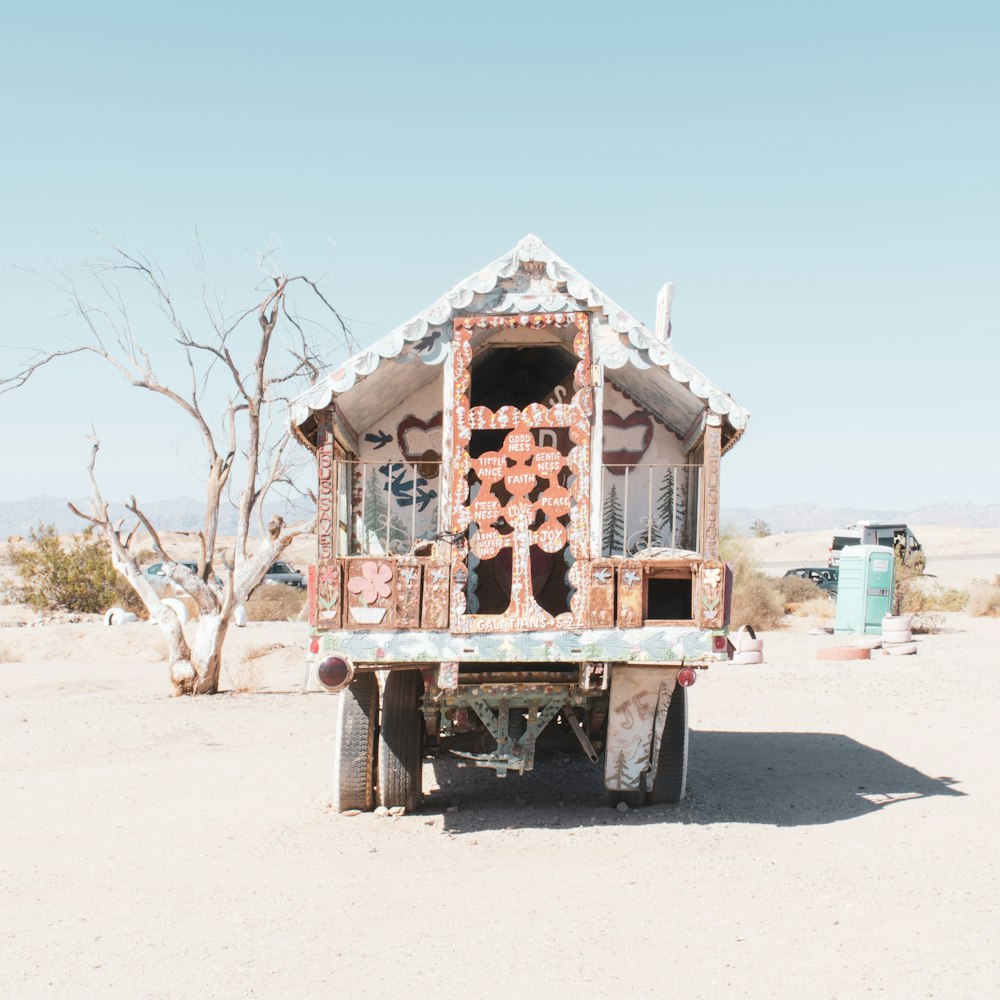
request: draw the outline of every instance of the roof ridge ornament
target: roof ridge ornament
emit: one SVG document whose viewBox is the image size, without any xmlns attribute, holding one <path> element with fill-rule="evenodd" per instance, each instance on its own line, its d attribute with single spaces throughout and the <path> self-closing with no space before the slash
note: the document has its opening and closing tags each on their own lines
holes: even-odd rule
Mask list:
<svg viewBox="0 0 1000 1000">
<path fill-rule="evenodd" d="M 657 296 L 655 331 L 656 338 L 664 344 L 670 344 L 671 336 L 671 310 L 675 287 L 672 282 L 667 282 L 662 287 Z"/>
</svg>

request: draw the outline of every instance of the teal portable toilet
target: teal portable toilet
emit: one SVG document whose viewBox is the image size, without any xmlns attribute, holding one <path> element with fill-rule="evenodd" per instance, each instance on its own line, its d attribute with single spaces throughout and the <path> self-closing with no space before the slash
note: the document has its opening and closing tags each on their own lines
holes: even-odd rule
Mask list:
<svg viewBox="0 0 1000 1000">
<path fill-rule="evenodd" d="M 891 613 L 894 583 L 894 552 L 891 547 L 874 545 L 856 545 L 843 548 L 840 555 L 835 632 L 881 634 L 883 617 Z"/>
</svg>

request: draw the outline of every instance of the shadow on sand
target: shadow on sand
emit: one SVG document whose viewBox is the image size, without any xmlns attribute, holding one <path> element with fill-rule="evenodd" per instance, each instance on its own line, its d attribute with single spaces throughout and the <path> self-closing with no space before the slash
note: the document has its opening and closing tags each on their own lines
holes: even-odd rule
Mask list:
<svg viewBox="0 0 1000 1000">
<path fill-rule="evenodd" d="M 442 816 L 446 831 L 461 834 L 497 829 L 566 828 L 612 825 L 747 823 L 782 826 L 820 825 L 854 819 L 896 803 L 933 796 L 960 796 L 966 794 L 953 787 L 957 778 L 930 777 L 878 750 L 840 734 L 822 733 L 691 731 L 688 796 L 678 805 L 649 806 L 623 814 L 607 805 L 601 780 L 603 761 L 595 766 L 577 754 L 556 752 L 539 757 L 534 772 L 497 779 L 492 770 L 471 767 L 446 753 L 430 762 L 439 788 L 424 796 L 423 814 Z"/>
</svg>

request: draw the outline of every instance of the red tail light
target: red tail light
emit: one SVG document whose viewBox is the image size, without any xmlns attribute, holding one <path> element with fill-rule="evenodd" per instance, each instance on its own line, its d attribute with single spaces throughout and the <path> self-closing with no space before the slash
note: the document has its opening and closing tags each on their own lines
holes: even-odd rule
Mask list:
<svg viewBox="0 0 1000 1000">
<path fill-rule="evenodd" d="M 320 646 L 318 639 L 314 639 L 310 643 L 309 648 L 310 654 L 316 654 L 319 652 Z"/>
<path fill-rule="evenodd" d="M 322 660 L 318 668 L 317 675 L 320 682 L 328 691 L 337 692 L 347 687 L 351 680 L 354 672 L 353 665 L 347 657 L 335 655 Z"/>
<path fill-rule="evenodd" d="M 685 688 L 692 686 L 695 682 L 697 678 L 697 671 L 690 667 L 683 667 L 679 672 L 677 676 L 677 683 L 681 686 Z"/>
<path fill-rule="evenodd" d="M 726 651 L 728 643 L 727 637 L 723 635 L 717 635 L 713 637 L 713 647 L 715 651 L 720 652 Z"/>
</svg>

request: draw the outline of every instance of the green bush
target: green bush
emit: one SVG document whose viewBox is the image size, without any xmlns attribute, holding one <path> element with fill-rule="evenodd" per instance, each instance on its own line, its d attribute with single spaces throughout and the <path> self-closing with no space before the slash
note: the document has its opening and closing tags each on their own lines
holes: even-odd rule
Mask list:
<svg viewBox="0 0 1000 1000">
<path fill-rule="evenodd" d="M 734 628 L 747 624 L 758 630 L 774 629 L 779 625 L 784 614 L 784 601 L 777 581 L 761 572 L 748 540 L 724 532 L 720 539 L 720 556 L 723 561 L 733 564 L 734 584 L 731 623 Z"/>
<path fill-rule="evenodd" d="M 933 582 L 928 583 L 924 578 L 911 581 L 902 604 L 902 613 L 914 613 L 956 611 L 963 611 L 969 602 L 970 593 L 962 589 L 943 587 Z"/>
<path fill-rule="evenodd" d="M 78 613 L 101 613 L 115 605 L 144 617 L 148 616 L 142 602 L 127 582 L 114 568 L 106 543 L 89 527 L 81 534 L 73 537 L 68 548 L 63 545 L 54 525 L 41 524 L 30 532 L 30 541 L 22 545 L 11 545 L 8 550 L 9 559 L 21 581 L 5 585 L 6 596 L 12 601 L 25 604 L 37 611 L 63 610 Z"/>
</svg>

